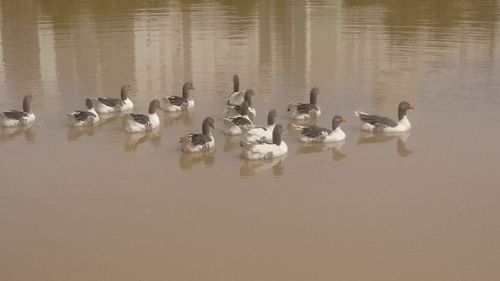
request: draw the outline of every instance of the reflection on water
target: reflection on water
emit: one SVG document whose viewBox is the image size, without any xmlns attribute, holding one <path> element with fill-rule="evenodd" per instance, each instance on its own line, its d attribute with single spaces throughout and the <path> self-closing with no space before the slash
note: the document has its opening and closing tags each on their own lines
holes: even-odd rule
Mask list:
<svg viewBox="0 0 500 281">
<path fill-rule="evenodd" d="M 202 152 L 190 153 L 181 153 L 181 156 L 179 160 L 179 167 L 183 170 L 190 170 L 195 166 L 201 163 L 202 163 L 207 166 L 211 166 L 214 165 L 215 161 L 215 150 L 211 150 L 211 151 Z"/>
<path fill-rule="evenodd" d="M 34 123 L 32 123 L 25 126 L 17 127 L 3 127 L 5 128 L 0 127 L 0 144 L 2 144 L 8 142 L 12 140 L 18 136 L 23 135 L 26 142 L 26 143 L 30 144 L 34 142 L 37 134 L 35 129 L 33 127 Z"/>
<path fill-rule="evenodd" d="M 388 142 L 394 139 L 397 139 L 396 146 L 397 153 L 402 157 L 406 157 L 413 153 L 414 151 L 408 149 L 406 146 L 407 141 L 410 135 L 410 132 L 398 133 L 375 134 L 366 132 L 361 132 L 360 137 L 357 143 L 358 145 L 367 144 L 376 144 Z"/>
<path fill-rule="evenodd" d="M 283 176 L 285 168 L 283 164 L 284 160 L 285 160 L 287 155 L 286 154 L 280 157 L 267 160 L 244 160 L 243 164 L 240 168 L 240 177 L 243 178 L 253 177 L 270 169 L 271 169 L 274 176 Z"/>
<path fill-rule="evenodd" d="M 169 112 L 165 112 L 163 120 L 163 124 L 166 128 L 170 127 L 175 124 L 188 125 L 192 125 L 195 117 L 193 110 L 185 110 L 187 111 Z"/>
<path fill-rule="evenodd" d="M 129 133 L 125 133 L 126 135 L 125 143 L 124 145 L 125 151 L 130 152 L 134 152 L 137 150 L 138 146 L 142 144 L 147 142 L 151 142 L 154 145 L 159 145 L 161 138 L 161 136 L 158 128 L 154 130 L 145 132 Z"/>
<path fill-rule="evenodd" d="M 96 130 L 96 126 L 82 126 L 78 127 L 70 126 L 68 128 L 67 136 L 67 140 L 70 141 L 75 141 L 79 139 L 80 137 L 84 135 L 89 136 L 93 136 Z"/>
<path fill-rule="evenodd" d="M 241 136 L 239 135 L 232 136 L 224 134 L 224 145 L 223 150 L 224 152 L 228 152 L 237 150 L 241 150 L 240 142 L 241 140 Z"/>
<path fill-rule="evenodd" d="M 340 161 L 347 157 L 347 154 L 343 153 L 341 149 L 344 144 L 345 144 L 345 140 L 341 141 L 321 144 L 322 143 L 300 143 L 297 149 L 296 153 L 301 154 L 321 153 L 325 151 L 331 150 L 333 155 L 332 158 L 336 161 Z"/>
</svg>

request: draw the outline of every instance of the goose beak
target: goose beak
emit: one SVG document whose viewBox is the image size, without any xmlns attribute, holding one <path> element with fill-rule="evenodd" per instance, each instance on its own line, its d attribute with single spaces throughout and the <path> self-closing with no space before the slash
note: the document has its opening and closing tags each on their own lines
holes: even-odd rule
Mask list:
<svg viewBox="0 0 500 281">
<path fill-rule="evenodd" d="M 412 104 L 410 104 L 409 107 L 409 109 L 416 110 L 416 106 Z"/>
<path fill-rule="evenodd" d="M 348 122 L 349 120 L 344 117 L 342 117 L 341 122 Z"/>
</svg>

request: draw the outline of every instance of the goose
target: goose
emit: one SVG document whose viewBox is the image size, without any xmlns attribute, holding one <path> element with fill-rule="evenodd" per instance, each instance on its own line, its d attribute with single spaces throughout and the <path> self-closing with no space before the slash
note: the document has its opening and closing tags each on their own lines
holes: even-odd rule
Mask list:
<svg viewBox="0 0 500 281">
<path fill-rule="evenodd" d="M 180 143 L 182 143 L 182 151 L 187 152 L 195 152 L 206 151 L 211 149 L 215 146 L 215 142 L 214 138 L 210 132 L 210 128 L 215 129 L 214 124 L 214 119 L 211 117 L 206 117 L 202 123 L 202 134 L 189 134 L 185 136 L 180 139 Z"/>
<path fill-rule="evenodd" d="M 26 95 L 23 99 L 23 111 L 13 110 L 6 111 L 4 112 L 0 112 L 0 125 L 3 127 L 11 127 L 27 125 L 33 123 L 36 119 L 34 114 L 31 111 L 31 102 L 34 98 L 30 95 Z"/>
<path fill-rule="evenodd" d="M 319 117 L 321 113 L 320 107 L 317 103 L 317 97 L 320 93 L 318 87 L 313 87 L 310 92 L 310 102 L 308 103 L 289 104 L 287 110 L 289 113 L 291 119 L 300 120 L 307 120 Z"/>
<path fill-rule="evenodd" d="M 310 143 L 327 143 L 340 141 L 345 139 L 346 137 L 345 133 L 341 130 L 340 124 L 344 122 L 348 122 L 348 120 L 341 116 L 337 115 L 332 118 L 332 130 L 326 128 L 315 126 L 307 126 L 293 125 L 297 128 L 301 130 L 302 137 L 300 138 L 301 142 Z"/>
<path fill-rule="evenodd" d="M 415 106 L 403 100 L 398 106 L 398 120 L 397 122 L 389 118 L 381 116 L 376 115 L 372 115 L 359 111 L 355 111 L 354 114 L 359 117 L 362 122 L 361 126 L 361 130 L 370 132 L 379 133 L 397 133 L 409 131 L 411 129 L 411 125 L 406 115 L 408 110 L 412 110 L 417 108 Z"/>
<path fill-rule="evenodd" d="M 261 126 L 257 126 L 246 129 L 245 127 L 242 127 L 243 133 L 243 140 L 249 142 L 263 142 L 272 143 L 272 138 L 273 130 L 275 126 L 275 121 L 277 114 L 276 110 L 271 109 L 268 114 L 267 124 L 265 127 Z"/>
<path fill-rule="evenodd" d="M 243 158 L 250 160 L 267 159 L 271 159 L 282 156 L 287 153 L 288 149 L 287 144 L 281 140 L 282 125 L 276 124 L 273 130 L 273 138 L 272 143 L 268 143 L 262 142 L 252 143 L 241 140 L 240 145 L 242 148 L 242 154 Z"/>
<path fill-rule="evenodd" d="M 236 74 L 234 74 L 233 77 L 233 90 L 228 96 L 227 105 L 241 105 L 244 100 L 244 91 L 240 91 L 239 82 L 239 76 Z"/>
<path fill-rule="evenodd" d="M 86 99 L 85 102 L 86 106 L 88 110 L 86 111 L 77 111 L 67 114 L 68 119 L 70 124 L 73 126 L 82 126 L 93 125 L 99 122 L 99 116 L 94 108 L 94 101 L 90 99 Z"/>
<path fill-rule="evenodd" d="M 116 98 L 106 97 L 99 97 L 95 99 L 96 103 L 95 102 L 96 111 L 99 113 L 110 113 L 131 110 L 134 106 L 133 102 L 128 98 L 128 92 L 131 88 L 131 85 L 125 85 L 121 87 L 121 99 Z"/>
<path fill-rule="evenodd" d="M 242 134 L 242 131 L 240 127 L 250 128 L 254 127 L 253 123 L 252 122 L 248 116 L 248 103 L 244 100 L 241 106 L 241 115 L 236 117 L 229 118 L 225 118 L 224 121 L 225 128 L 224 131 L 227 135 L 238 135 Z"/>
<path fill-rule="evenodd" d="M 255 94 L 253 90 L 248 88 L 245 92 L 244 97 L 244 102 L 245 100 L 248 104 L 248 116 L 253 120 L 256 116 L 256 110 L 252 105 L 252 98 Z M 228 105 L 226 110 L 225 113 L 226 117 L 234 117 L 240 115 L 241 115 L 241 105 Z"/>
<path fill-rule="evenodd" d="M 190 96 L 190 91 L 195 89 L 191 82 L 187 82 L 183 84 L 182 93 L 182 97 L 180 96 L 170 96 L 162 98 L 162 100 L 165 104 L 165 110 L 168 112 L 174 112 L 181 111 L 193 108 L 194 106 L 194 101 Z"/>
<path fill-rule="evenodd" d="M 125 126 L 125 130 L 128 132 L 143 132 L 157 128 L 159 126 L 160 122 L 159 116 L 156 112 L 157 109 L 161 109 L 159 100 L 156 99 L 151 101 L 149 107 L 148 114 L 143 114 L 131 113 L 126 115 Z"/>
</svg>

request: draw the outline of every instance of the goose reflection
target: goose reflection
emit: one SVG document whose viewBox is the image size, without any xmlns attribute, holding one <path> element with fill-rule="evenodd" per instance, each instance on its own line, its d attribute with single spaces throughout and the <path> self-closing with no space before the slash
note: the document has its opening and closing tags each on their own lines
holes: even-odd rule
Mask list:
<svg viewBox="0 0 500 281">
<path fill-rule="evenodd" d="M 237 149 L 241 149 L 240 144 L 241 136 L 237 135 L 235 136 L 225 135 L 225 140 L 223 150 L 225 152 L 229 152 Z"/>
<path fill-rule="evenodd" d="M 208 166 L 210 166 L 214 165 L 215 161 L 215 150 L 212 150 L 203 152 L 185 153 L 181 153 L 181 156 L 179 160 L 179 167 L 183 170 L 191 170 L 193 166 L 202 163 Z"/>
<path fill-rule="evenodd" d="M 32 124 L 34 123 L 19 127 L 8 127 L 0 128 L 0 144 L 2 144 L 12 140 L 18 136 L 21 135 L 25 136 L 24 137 L 26 142 L 30 144 L 34 142 L 36 135 L 36 131 L 33 127 Z"/>
<path fill-rule="evenodd" d="M 89 136 L 93 136 L 95 132 L 96 128 L 95 126 L 88 126 L 74 127 L 70 126 L 68 129 L 67 136 L 67 140 L 70 141 L 75 141 L 79 138 L 84 135 Z"/>
<path fill-rule="evenodd" d="M 245 178 L 252 177 L 267 170 L 272 169 L 272 174 L 275 176 L 279 176 L 283 175 L 284 171 L 284 167 L 283 163 L 286 158 L 286 154 L 280 157 L 267 160 L 245 160 L 244 164 L 240 168 L 240 177 Z"/>
<path fill-rule="evenodd" d="M 397 144 L 396 148 L 398 153 L 400 157 L 406 157 L 413 153 L 413 151 L 408 149 L 406 146 L 407 141 L 410 135 L 410 132 L 386 134 L 376 134 L 364 132 L 361 132 L 360 138 L 358 140 L 357 144 L 360 145 L 367 144 L 382 143 L 390 141 L 397 138 Z"/>
<path fill-rule="evenodd" d="M 166 127 L 170 127 L 175 124 L 180 123 L 184 125 L 191 125 L 193 122 L 194 118 L 194 114 L 192 110 L 184 110 L 186 111 L 169 112 L 165 112 L 163 126 Z"/>
<path fill-rule="evenodd" d="M 328 143 L 305 143 L 301 142 L 298 147 L 296 152 L 297 154 L 301 154 L 320 153 L 328 150 L 332 150 L 333 155 L 332 157 L 334 161 L 340 161 L 347 157 L 347 155 L 341 151 L 342 146 L 345 144 L 345 140 L 340 141 Z"/>
<path fill-rule="evenodd" d="M 153 143 L 157 143 L 160 141 L 161 137 L 159 130 L 160 129 L 157 129 L 152 131 L 133 133 L 127 133 L 126 139 L 124 147 L 127 152 L 135 152 L 140 144 L 150 141 Z"/>
</svg>

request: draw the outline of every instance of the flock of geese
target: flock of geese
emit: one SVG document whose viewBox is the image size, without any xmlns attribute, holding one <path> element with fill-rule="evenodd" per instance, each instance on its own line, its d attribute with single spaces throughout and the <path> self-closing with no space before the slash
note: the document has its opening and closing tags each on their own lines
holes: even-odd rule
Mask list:
<svg viewBox="0 0 500 281">
<path fill-rule="evenodd" d="M 225 113 L 224 126 L 224 133 L 228 135 L 241 135 L 242 156 L 249 160 L 277 158 L 287 153 L 288 149 L 287 145 L 281 138 L 283 127 L 279 124 L 274 124 L 278 113 L 273 109 L 269 111 L 266 125 L 260 126 L 254 124 L 252 120 L 256 117 L 257 112 L 252 103 L 252 98 L 255 94 L 253 90 L 240 91 L 239 75 L 233 75 L 233 89 L 228 95 Z M 190 94 L 194 88 L 192 82 L 187 82 L 183 85 L 182 96 L 169 96 L 151 100 L 147 114 L 127 113 L 124 122 L 124 130 L 130 133 L 144 132 L 156 129 L 160 124 L 160 120 L 157 110 L 163 110 L 169 112 L 176 112 L 194 109 L 195 103 Z M 97 125 L 101 114 L 133 111 L 134 103 L 128 96 L 128 91 L 132 88 L 128 85 L 121 87 L 121 98 L 106 97 L 88 98 L 84 101 L 88 110 L 71 112 L 67 114 L 69 125 L 77 127 Z M 357 111 L 353 113 L 361 119 L 361 130 L 376 133 L 402 133 L 411 129 L 411 125 L 406 115 L 408 110 L 415 109 L 414 105 L 404 101 L 398 105 L 398 121 L 385 117 Z M 301 132 L 300 142 L 308 143 L 330 143 L 342 141 L 347 137 L 341 128 L 341 124 L 348 121 L 345 117 L 337 115 L 332 118 L 332 128 L 325 128 L 312 125 L 308 126 L 293 124 L 293 127 Z M 180 138 L 182 151 L 188 153 L 208 151 L 215 147 L 215 139 L 210 130 L 215 128 L 215 120 L 211 117 L 207 117 L 203 120 L 201 133 L 192 133 Z M 31 125 L 36 119 L 31 109 L 32 95 L 26 95 L 23 100 L 23 109 L 0 112 L 0 126 L 5 127 L 19 127 Z M 289 104 L 287 109 L 290 119 L 306 121 L 318 118 L 322 114 L 318 102 L 319 88 L 313 87 L 310 92 L 309 103 Z"/>
</svg>

